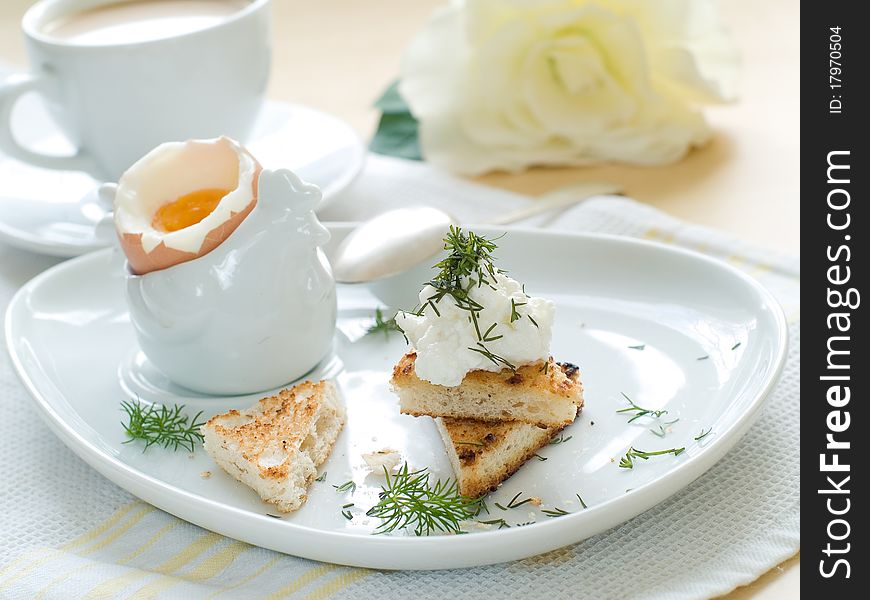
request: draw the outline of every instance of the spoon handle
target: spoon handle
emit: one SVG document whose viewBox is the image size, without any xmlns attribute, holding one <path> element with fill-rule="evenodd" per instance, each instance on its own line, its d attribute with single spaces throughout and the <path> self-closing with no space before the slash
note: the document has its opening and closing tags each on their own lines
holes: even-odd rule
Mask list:
<svg viewBox="0 0 870 600">
<path fill-rule="evenodd" d="M 516 222 L 548 211 L 571 206 L 593 196 L 619 194 L 621 190 L 620 186 L 612 183 L 600 182 L 583 182 L 556 189 L 543 195 L 530 205 L 496 218 L 487 220 L 489 225 L 504 225 Z"/>
</svg>

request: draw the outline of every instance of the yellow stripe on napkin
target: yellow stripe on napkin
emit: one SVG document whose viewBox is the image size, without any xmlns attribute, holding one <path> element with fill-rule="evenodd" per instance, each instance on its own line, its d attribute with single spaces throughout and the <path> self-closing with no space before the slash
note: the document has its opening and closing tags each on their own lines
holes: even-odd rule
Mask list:
<svg viewBox="0 0 870 600">
<path fill-rule="evenodd" d="M 143 600 L 147 598 L 154 598 L 158 594 L 174 584 L 179 583 L 178 579 L 168 576 L 179 570 L 226 538 L 215 533 L 210 532 L 203 535 L 192 542 L 183 550 L 167 561 L 155 568 L 153 572 L 162 574 L 160 578 L 146 585 L 130 596 L 130 600 Z M 148 575 L 152 572 L 142 571 L 143 575 Z"/>
<path fill-rule="evenodd" d="M 253 581 L 277 564 L 282 557 L 281 555 L 275 555 L 261 567 L 252 574 L 233 585 L 214 592 L 207 597 L 206 600 L 210 600 L 225 593 L 243 586 Z"/>
<path fill-rule="evenodd" d="M 110 529 L 127 514 L 137 507 L 143 506 L 141 502 L 135 501 L 120 508 L 111 516 L 101 524 L 64 545 L 60 549 L 66 551 L 70 551 L 95 539 L 105 532 Z"/>
<path fill-rule="evenodd" d="M 100 584 L 87 593 L 82 600 L 100 600 L 113 597 L 120 591 L 138 579 L 143 577 L 149 573 L 136 569 L 128 572 Z M 176 520 L 162 528 L 150 538 L 141 546 L 120 560 L 118 564 L 123 565 L 128 563 L 146 551 L 169 532 L 177 527 L 181 522 Z"/>
<path fill-rule="evenodd" d="M 355 569 L 339 575 L 330 581 L 315 589 L 303 598 L 303 600 L 326 600 L 338 592 L 345 589 L 353 583 L 361 579 L 372 575 L 375 571 L 367 569 Z"/>
<path fill-rule="evenodd" d="M 76 549 L 96 540 L 106 532 L 110 532 L 107 538 L 111 538 L 104 544 L 102 540 L 96 545 L 102 547 L 112 542 L 130 527 L 122 526 L 123 530 L 119 534 L 111 530 L 126 516 L 137 507 L 142 509 L 130 519 L 137 522 L 146 514 L 153 511 L 153 508 L 140 502 L 131 502 L 115 511 L 111 516 L 102 523 L 77 537 L 61 547 L 61 551 L 50 549 L 41 549 L 41 556 L 28 564 L 29 559 L 34 558 L 36 551 L 27 554 L 5 569 L 2 575 L 13 575 L 4 581 L 0 582 L 0 590 L 4 589 L 14 582 L 26 576 L 37 568 Z M 83 553 L 89 553 L 91 548 Z"/>
<path fill-rule="evenodd" d="M 265 600 L 280 600 L 287 597 L 303 588 L 310 583 L 328 573 L 340 568 L 338 565 L 328 564 L 323 564 L 311 569 L 295 580 L 283 588 L 265 597 Z"/>
</svg>

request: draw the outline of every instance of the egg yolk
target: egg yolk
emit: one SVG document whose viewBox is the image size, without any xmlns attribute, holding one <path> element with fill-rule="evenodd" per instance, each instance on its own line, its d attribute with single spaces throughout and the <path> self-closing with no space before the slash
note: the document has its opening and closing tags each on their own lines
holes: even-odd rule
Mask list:
<svg viewBox="0 0 870 600">
<path fill-rule="evenodd" d="M 156 229 L 166 232 L 173 232 L 197 224 L 210 214 L 217 206 L 222 198 L 233 190 L 211 188 L 193 191 L 165 204 L 156 211 L 151 225 Z"/>
</svg>

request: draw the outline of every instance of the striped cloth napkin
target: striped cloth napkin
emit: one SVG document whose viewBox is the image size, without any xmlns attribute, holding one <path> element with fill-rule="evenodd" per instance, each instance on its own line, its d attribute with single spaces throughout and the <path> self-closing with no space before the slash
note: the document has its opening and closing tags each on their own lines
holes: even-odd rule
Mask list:
<svg viewBox="0 0 870 600">
<path fill-rule="evenodd" d="M 790 323 L 791 345 L 783 378 L 755 426 L 737 447 L 704 476 L 672 498 L 631 521 L 577 545 L 521 561 L 473 569 L 432 572 L 383 572 L 318 563 L 261 549 L 203 530 L 143 503 L 106 480 L 74 456 L 42 424 L 4 356 L 0 357 L 0 452 L 4 489 L 0 498 L 0 598 L 89 599 L 144 598 L 472 598 L 515 597 L 540 598 L 704 598 L 722 594 L 761 575 L 799 550 L 799 261 L 759 250 L 721 233 L 681 222 L 631 200 L 612 197 L 592 199 L 566 212 L 535 219 L 537 226 L 576 231 L 592 231 L 641 237 L 695 249 L 730 262 L 763 282 L 782 302 Z M 373 156 L 361 180 L 322 215 L 329 219 L 356 220 L 409 202 L 438 205 L 470 223 L 528 203 L 528 198 L 454 179 L 423 164 Z M 0 246 L 0 305 L 4 308 L 19 285 L 55 261 Z"/>
</svg>

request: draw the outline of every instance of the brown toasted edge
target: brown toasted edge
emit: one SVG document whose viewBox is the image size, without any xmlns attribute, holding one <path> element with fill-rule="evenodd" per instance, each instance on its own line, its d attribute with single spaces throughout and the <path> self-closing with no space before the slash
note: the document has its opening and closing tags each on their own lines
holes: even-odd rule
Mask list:
<svg viewBox="0 0 870 600">
<path fill-rule="evenodd" d="M 551 435 L 540 445 L 530 448 L 527 452 L 522 455 L 521 459 L 512 462 L 512 463 L 496 482 L 480 485 L 482 484 L 475 485 L 465 489 L 460 489 L 460 493 L 464 496 L 470 498 L 478 498 L 489 493 L 494 492 L 507 480 L 511 477 L 537 453 L 542 448 L 549 444 L 555 436 L 566 427 L 564 425 L 559 427 L 553 427 Z"/>
</svg>

